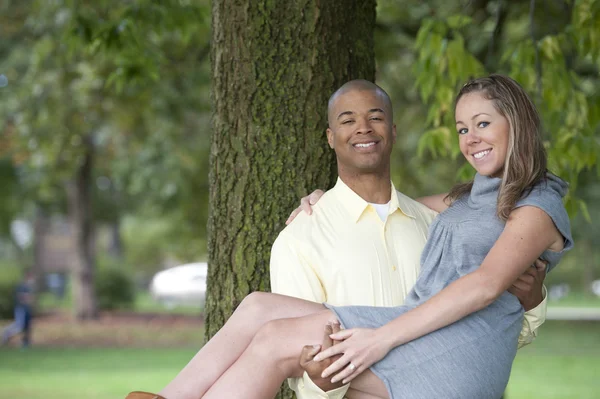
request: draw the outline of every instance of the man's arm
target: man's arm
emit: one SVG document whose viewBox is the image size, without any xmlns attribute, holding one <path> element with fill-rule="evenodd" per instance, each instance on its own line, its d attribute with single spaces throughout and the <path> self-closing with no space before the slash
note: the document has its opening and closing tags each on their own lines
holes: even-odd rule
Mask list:
<svg viewBox="0 0 600 399">
<path fill-rule="evenodd" d="M 329 323 L 325 326 L 323 340 L 321 345 L 308 345 L 303 348 L 300 359 L 300 365 L 305 370 L 304 374 L 303 383 L 307 385 L 318 385 L 312 389 L 316 395 L 315 397 L 324 398 L 341 398 L 346 392 L 349 386 L 345 386 L 340 382 L 332 383 L 330 378 L 324 378 L 321 376 L 324 370 L 341 356 L 341 355 L 331 357 L 318 362 L 313 359 L 319 352 L 327 349 L 339 343 L 341 341 L 331 340 L 331 335 L 340 332 L 340 325 L 337 321 L 333 323 Z"/>
<path fill-rule="evenodd" d="M 519 300 L 526 312 L 525 313 L 521 331 L 518 340 L 518 347 L 520 348 L 533 342 L 537 335 L 537 330 L 545 321 L 547 305 L 545 288 L 543 284 L 546 274 L 547 263 L 539 259 L 535 263 L 522 274 L 512 285 L 508 291 L 515 295 Z"/>
<path fill-rule="evenodd" d="M 284 230 L 275 241 L 271 251 L 270 268 L 271 286 L 272 292 L 312 301 L 319 303 L 327 301 L 327 296 L 315 267 L 302 247 L 302 243 L 298 242 Z M 329 364 L 313 362 L 312 358 L 319 352 L 316 350 L 313 354 L 307 346 L 303 352 L 300 361 L 305 371 L 302 378 L 288 378 L 289 387 L 296 393 L 297 399 L 342 399 L 347 391 L 349 384 L 326 392 L 316 384 L 322 385 L 326 389 L 334 388 L 328 381 L 317 379 L 313 381 L 309 375 L 318 376 Z"/>
<path fill-rule="evenodd" d="M 283 231 L 275 241 L 271 249 L 270 268 L 270 272 L 271 292 L 294 297 L 319 303 L 327 300 L 326 294 L 324 290 L 317 272 L 302 249 L 302 245 Z"/>
<path fill-rule="evenodd" d="M 537 307 L 525 312 L 522 329 L 518 339 L 518 347 L 519 349 L 533 342 L 537 336 L 538 328 L 546 321 L 547 303 L 546 287 L 542 287 L 543 300 Z"/>
<path fill-rule="evenodd" d="M 439 213 L 444 211 L 450 206 L 450 202 L 446 200 L 448 193 L 443 193 L 441 194 L 433 195 L 424 197 L 416 198 L 416 201 Z"/>
</svg>

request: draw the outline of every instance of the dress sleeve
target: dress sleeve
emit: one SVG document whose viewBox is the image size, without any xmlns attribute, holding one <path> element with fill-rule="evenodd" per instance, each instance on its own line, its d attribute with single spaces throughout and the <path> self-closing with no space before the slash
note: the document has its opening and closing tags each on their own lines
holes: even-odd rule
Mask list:
<svg viewBox="0 0 600 399">
<path fill-rule="evenodd" d="M 533 206 L 539 208 L 549 215 L 557 229 L 563 237 L 564 241 L 564 249 L 558 252 L 547 250 L 543 253 L 541 257 L 548 262 L 548 271 L 552 270 L 558 263 L 566 251 L 572 249 L 573 243 L 569 218 L 563 203 L 563 199 L 568 190 L 568 185 L 561 179 L 551 174 L 547 174 L 546 178 L 541 182 L 535 185 L 529 193 L 516 203 L 516 208 L 524 206 Z"/>
</svg>

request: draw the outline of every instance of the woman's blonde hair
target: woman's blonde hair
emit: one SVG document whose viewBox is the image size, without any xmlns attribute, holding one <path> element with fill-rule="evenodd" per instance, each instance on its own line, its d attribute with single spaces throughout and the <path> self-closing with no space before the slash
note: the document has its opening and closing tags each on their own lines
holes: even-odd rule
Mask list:
<svg viewBox="0 0 600 399">
<path fill-rule="evenodd" d="M 547 171 L 547 156 L 542 142 L 541 121 L 535 106 L 523 88 L 514 80 L 506 76 L 494 74 L 487 77 L 475 79 L 470 81 L 462 87 L 455 100 L 455 110 L 460 99 L 465 95 L 471 93 L 479 93 L 485 98 L 492 101 L 496 110 L 509 121 L 509 141 L 507 155 L 502 173 L 501 184 L 498 196 L 497 215 L 500 219 L 506 221 L 518 200 L 537 183 L 543 179 Z M 453 186 L 447 198 L 452 202 L 471 191 L 473 181 Z"/>
</svg>

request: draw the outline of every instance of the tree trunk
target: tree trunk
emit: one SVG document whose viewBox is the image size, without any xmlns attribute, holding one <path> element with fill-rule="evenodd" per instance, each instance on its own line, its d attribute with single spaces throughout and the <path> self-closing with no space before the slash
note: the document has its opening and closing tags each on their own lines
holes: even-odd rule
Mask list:
<svg viewBox="0 0 600 399">
<path fill-rule="evenodd" d="M 44 242 L 47 232 L 48 221 L 45 213 L 40 206 L 35 206 L 35 213 L 33 225 L 33 250 L 32 271 L 35 281 L 34 293 L 38 294 L 42 291 L 42 287 L 45 285 L 43 280 L 44 276 L 44 271 L 42 265 L 43 261 L 42 260 L 44 248 Z M 33 305 L 36 310 L 40 295 L 34 295 L 35 304 Z"/>
<path fill-rule="evenodd" d="M 583 259 L 582 266 L 582 284 L 584 295 L 592 297 L 594 294 L 592 284 L 594 280 L 594 270 L 595 260 L 594 251 L 590 241 L 588 241 L 581 245 L 577 248 L 586 255 Z"/>
<path fill-rule="evenodd" d="M 299 197 L 316 188 L 329 188 L 334 184 L 336 175 L 334 155 L 326 144 L 327 100 L 334 90 L 350 79 L 362 78 L 374 81 L 375 69 L 374 53 L 375 1 L 348 1 L 291 0 L 284 3 L 265 0 L 238 2 L 212 0 L 212 75 L 214 112 L 210 178 L 210 211 L 208 225 L 209 274 L 205 320 L 207 338 L 213 336 L 245 296 L 254 290 L 269 291 L 269 250 L 290 212 L 298 203 Z"/>
<path fill-rule="evenodd" d="M 117 216 L 116 220 L 112 221 L 109 226 L 110 230 L 110 237 L 108 247 L 108 252 L 110 256 L 119 261 L 123 261 L 123 243 L 121 235 L 121 221 L 120 216 Z"/>
<path fill-rule="evenodd" d="M 92 216 L 92 178 L 94 158 L 94 149 L 91 135 L 84 138 L 85 151 L 83 159 L 77 170 L 75 179 L 69 183 L 67 189 L 69 213 L 73 239 L 75 240 L 75 252 L 74 261 L 72 265 L 71 278 L 73 293 L 74 316 L 79 320 L 93 319 L 97 317 L 97 308 L 94 285 L 95 260 L 94 255 L 94 228 Z"/>
</svg>

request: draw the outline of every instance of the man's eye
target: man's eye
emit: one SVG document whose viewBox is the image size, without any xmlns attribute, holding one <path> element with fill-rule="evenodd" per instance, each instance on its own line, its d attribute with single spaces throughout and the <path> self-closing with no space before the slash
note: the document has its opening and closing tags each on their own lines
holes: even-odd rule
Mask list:
<svg viewBox="0 0 600 399">
<path fill-rule="evenodd" d="M 459 129 L 458 132 L 458 133 L 462 135 L 462 134 L 466 134 L 468 131 L 468 129 L 466 128 L 461 128 L 463 129 Z"/>
<path fill-rule="evenodd" d="M 487 127 L 489 124 L 489 122 L 483 121 L 479 123 L 478 126 L 478 127 L 483 128 Z"/>
<path fill-rule="evenodd" d="M 371 120 L 375 120 L 380 121 L 383 119 L 379 117 L 372 117 Z"/>
<path fill-rule="evenodd" d="M 353 122 L 353 120 L 346 120 L 341 123 L 343 124 L 349 124 Z"/>
</svg>

